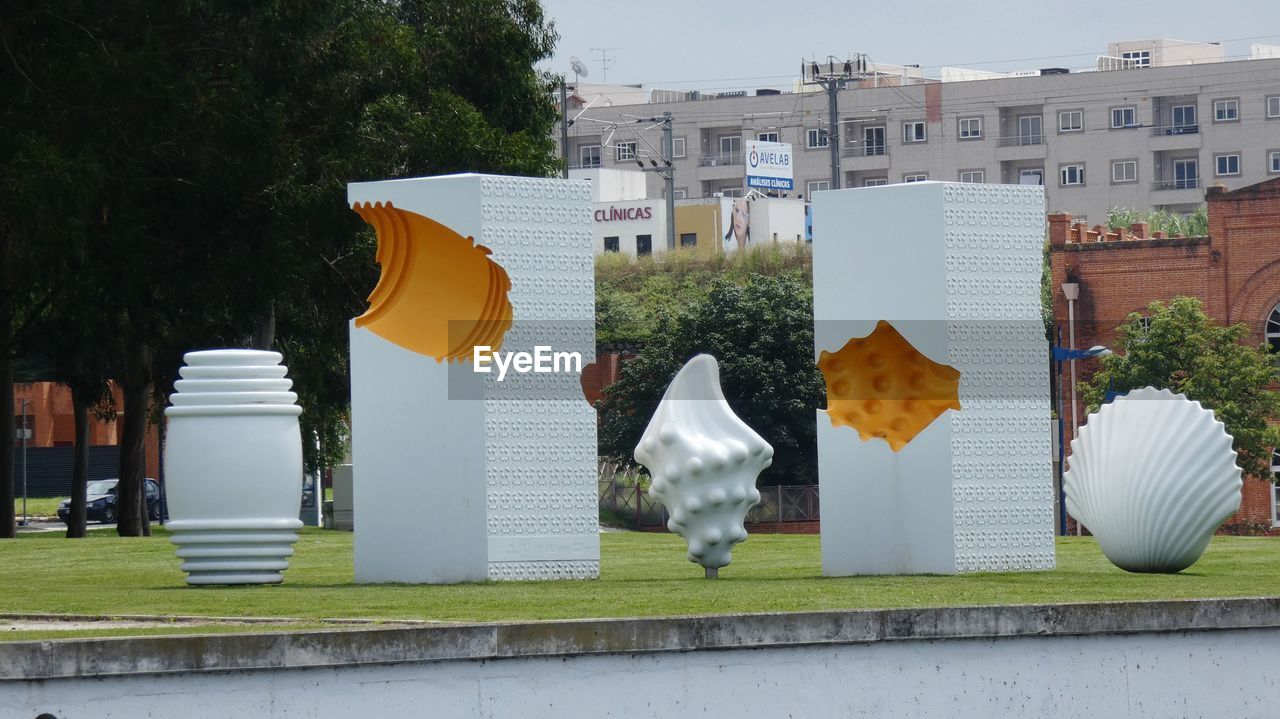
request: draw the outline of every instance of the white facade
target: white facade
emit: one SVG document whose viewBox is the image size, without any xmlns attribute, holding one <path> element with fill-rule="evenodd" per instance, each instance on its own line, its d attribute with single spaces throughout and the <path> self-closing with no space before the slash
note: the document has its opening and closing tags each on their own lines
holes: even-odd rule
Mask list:
<svg viewBox="0 0 1280 719">
<path fill-rule="evenodd" d="M 1107 207 L 1160 208 L 1186 213 L 1203 203 L 1205 187 L 1220 183 L 1234 189 L 1280 176 L 1280 58 L 1206 63 L 1177 53 L 1203 52 L 1218 45 L 1163 43 L 1148 68 L 1047 74 L 948 83 L 918 82 L 889 87 L 863 82 L 839 93 L 838 184 L 850 188 L 918 180 L 1044 185 L 1049 210 L 1064 210 L 1093 223 L 1105 222 Z M 660 129 L 645 130 L 623 122 L 623 115 L 673 113 L 676 199 L 744 195 L 744 144 L 750 140 L 789 142 L 794 147 L 795 189 L 787 196 L 807 198 L 831 187 L 828 107 L 825 92 L 803 92 L 727 97 L 586 110 L 585 117 L 620 123 L 614 131 L 599 123 L 578 121 L 570 129 L 570 163 L 606 167 L 635 166 L 632 159 L 619 160 L 611 148 L 625 142 L 660 148 Z M 662 197 L 662 180 L 649 174 L 649 197 Z M 609 145 L 586 155 L 591 161 L 582 164 L 579 147 Z"/>
<path fill-rule="evenodd" d="M 595 253 L 600 254 L 617 252 L 635 257 L 663 254 L 668 249 L 666 239 L 666 205 L 663 199 L 642 199 L 627 201 L 607 201 L 593 203 L 592 224 Z"/>
</svg>

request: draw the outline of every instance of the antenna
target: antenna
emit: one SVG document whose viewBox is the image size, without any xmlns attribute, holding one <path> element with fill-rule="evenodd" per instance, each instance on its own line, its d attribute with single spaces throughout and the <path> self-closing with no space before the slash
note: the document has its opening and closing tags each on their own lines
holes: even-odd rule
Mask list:
<svg viewBox="0 0 1280 719">
<path fill-rule="evenodd" d="M 578 83 L 578 78 L 588 76 L 589 72 L 587 67 L 580 59 L 575 56 L 571 56 L 570 61 L 571 68 L 575 75 L 575 89 Z"/>
<path fill-rule="evenodd" d="M 601 84 L 607 84 L 607 71 L 611 63 L 614 61 L 615 57 L 610 55 L 610 51 L 618 48 L 607 47 L 605 48 L 591 48 L 591 52 L 596 53 L 600 53 L 599 61 L 602 67 Z"/>
</svg>

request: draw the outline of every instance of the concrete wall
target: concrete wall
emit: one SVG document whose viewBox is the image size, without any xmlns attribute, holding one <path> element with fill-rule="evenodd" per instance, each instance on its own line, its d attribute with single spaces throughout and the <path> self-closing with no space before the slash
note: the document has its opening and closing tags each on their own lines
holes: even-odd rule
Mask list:
<svg viewBox="0 0 1280 719">
<path fill-rule="evenodd" d="M 751 718 L 864 716 L 973 717 L 1273 717 L 1280 683 L 1273 669 L 1280 652 L 1280 598 L 1173 602 L 832 612 L 668 619 L 580 621 L 260 635 L 0 643 L 0 719 L 31 719 L 44 711 L 60 719 L 80 717 L 373 716 L 536 717 L 710 716 Z"/>
</svg>

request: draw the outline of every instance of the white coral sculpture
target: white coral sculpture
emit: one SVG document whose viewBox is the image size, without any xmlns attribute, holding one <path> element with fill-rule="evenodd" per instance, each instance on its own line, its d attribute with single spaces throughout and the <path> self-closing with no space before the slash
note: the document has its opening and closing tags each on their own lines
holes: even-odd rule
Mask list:
<svg viewBox="0 0 1280 719">
<path fill-rule="evenodd" d="M 761 499 L 755 484 L 759 473 L 772 464 L 773 447 L 732 412 L 721 390 L 717 360 L 703 353 L 691 359 L 671 381 L 634 454 L 636 460 L 648 468 L 652 477 L 649 493 L 669 510 L 668 528 L 688 541 L 688 559 L 703 566 L 709 579 L 717 576 L 719 568 L 730 564 L 732 546 L 748 538 L 744 523 L 747 512 Z"/>
</svg>

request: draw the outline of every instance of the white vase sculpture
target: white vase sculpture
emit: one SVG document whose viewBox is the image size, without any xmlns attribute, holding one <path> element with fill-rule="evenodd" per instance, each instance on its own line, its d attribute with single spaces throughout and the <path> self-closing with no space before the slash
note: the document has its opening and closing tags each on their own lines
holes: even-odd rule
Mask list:
<svg viewBox="0 0 1280 719">
<path fill-rule="evenodd" d="M 1174 573 L 1190 566 L 1200 558 L 1219 524 L 1240 508 L 1243 471 L 1237 466 L 1231 438 L 1211 411 L 1179 394 L 1148 387 L 1136 390 L 1107 404 L 1089 418 L 1071 444 L 1072 451 L 1063 481 L 1067 511 L 1088 528 L 1109 560 L 1126 571 Z"/>
<path fill-rule="evenodd" d="M 719 380 L 718 365 L 714 357 L 704 354 L 692 358 L 676 375 L 668 387 L 633 456 L 649 469 L 652 480 L 648 494 L 669 509 L 668 528 L 688 541 L 688 559 L 705 567 L 708 577 L 715 577 L 719 568 L 730 564 L 732 546 L 747 538 L 744 522 L 747 513 L 761 498 L 754 484 L 760 472 L 772 464 L 773 448 L 732 412 L 724 397 Z"/>
<path fill-rule="evenodd" d="M 166 414 L 168 423 L 165 451 L 170 531 L 189 584 L 255 584 L 280 583 L 298 537 L 302 479 L 302 453 L 298 418 L 301 412 L 279 353 L 248 350 L 213 350 L 187 353 Z"/>
</svg>

